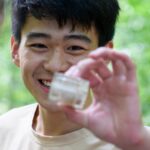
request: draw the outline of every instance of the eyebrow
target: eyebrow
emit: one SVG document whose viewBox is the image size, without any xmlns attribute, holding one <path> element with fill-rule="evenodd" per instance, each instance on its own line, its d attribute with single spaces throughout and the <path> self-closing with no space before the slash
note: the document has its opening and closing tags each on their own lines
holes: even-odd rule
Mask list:
<svg viewBox="0 0 150 150">
<path fill-rule="evenodd" d="M 69 34 L 71 35 L 67 35 L 63 38 L 66 40 L 74 39 L 75 40 L 81 40 L 87 43 L 92 43 L 91 39 L 85 35 L 83 34 Z"/>
<path fill-rule="evenodd" d="M 68 34 L 70 35 L 66 35 L 64 36 L 64 40 L 71 40 L 69 39 L 77 40 L 81 40 L 87 43 L 92 43 L 92 40 L 87 36 L 83 34 Z M 37 38 L 43 38 L 50 39 L 53 37 L 50 35 L 45 33 L 35 32 L 31 32 L 27 34 L 27 39 L 30 40 Z"/>
<path fill-rule="evenodd" d="M 27 39 L 30 40 L 31 40 L 35 38 L 45 38 L 50 39 L 51 37 L 49 34 L 36 32 L 31 32 L 27 34 Z"/>
</svg>

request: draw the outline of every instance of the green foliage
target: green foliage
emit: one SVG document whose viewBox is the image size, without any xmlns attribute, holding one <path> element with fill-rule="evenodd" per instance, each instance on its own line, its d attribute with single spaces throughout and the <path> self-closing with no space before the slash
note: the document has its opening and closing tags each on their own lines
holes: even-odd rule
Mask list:
<svg viewBox="0 0 150 150">
<path fill-rule="evenodd" d="M 149 92 L 150 88 L 150 77 L 149 79 L 150 73 L 149 67 L 150 65 L 150 50 L 149 52 L 150 45 L 150 41 L 149 43 L 150 37 L 150 33 L 149 35 L 150 27 L 150 23 L 149 19 L 150 17 L 149 0 L 137 1 L 139 0 L 122 0 L 121 2 L 120 0 L 121 8 L 121 17 L 120 17 L 115 38 L 115 43 L 117 48 L 122 50 L 128 53 L 133 59 L 137 67 L 137 73 L 140 87 L 139 88 L 141 99 L 141 103 L 142 107 L 143 117 L 145 124 L 149 124 L 150 126 L 150 116 L 149 118 L 150 112 L 150 96 Z"/>
<path fill-rule="evenodd" d="M 22 83 L 20 74 L 19 70 L 12 62 L 11 56 L 10 53 L 11 50 L 10 45 L 11 30 L 10 23 L 11 25 L 10 17 L 6 18 L 0 30 L 0 68 L 1 66 L 0 75 L 1 86 L 0 95 L 0 113 L 3 113 L 12 108 L 30 103 L 31 103 L 33 98 L 31 96 L 26 90 Z M 7 11 L 5 15 L 10 16 Z"/>
<path fill-rule="evenodd" d="M 137 66 L 137 71 L 139 83 L 139 91 L 141 98 L 141 102 L 143 115 L 143 119 L 146 125 L 150 124 L 150 96 L 149 92 L 150 88 L 150 68 L 149 70 L 150 62 L 150 50 L 149 52 L 150 44 L 150 33 L 149 35 L 150 27 L 150 23 L 149 19 L 150 17 L 149 0 L 141 0 L 143 1 L 135 0 L 120 0 L 121 10 L 120 17 L 118 20 L 114 42 L 116 49 L 127 52 L 132 57 L 134 61 Z M 21 80 L 19 69 L 13 65 L 10 54 L 10 37 L 11 33 L 10 26 L 10 18 L 5 18 L 4 24 L 1 28 L 0 35 L 0 65 L 1 69 L 0 74 L 1 87 L 0 94 L 0 113 L 3 113 L 9 109 L 19 106 L 34 102 L 33 101 L 33 97 L 28 93 Z M 6 16 L 10 16 L 9 10 L 6 14 Z"/>
</svg>

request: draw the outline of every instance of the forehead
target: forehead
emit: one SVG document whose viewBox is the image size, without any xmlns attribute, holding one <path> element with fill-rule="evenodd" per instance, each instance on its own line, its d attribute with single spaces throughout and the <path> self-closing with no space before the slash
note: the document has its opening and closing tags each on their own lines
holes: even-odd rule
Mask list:
<svg viewBox="0 0 150 150">
<path fill-rule="evenodd" d="M 25 24 L 23 28 L 22 29 L 21 35 L 25 35 L 29 33 L 30 32 L 37 32 L 51 34 L 51 35 L 56 34 L 54 35 L 59 34 L 57 35 L 64 34 L 73 33 L 77 32 L 86 34 L 87 35 L 92 38 L 98 37 L 96 31 L 95 27 L 93 26 L 90 27 L 92 28 L 87 29 L 82 26 L 76 25 L 74 29 L 71 27 L 73 27 L 72 23 L 69 22 L 69 21 L 61 27 L 60 26 L 56 20 L 54 18 L 46 19 L 39 20 L 32 16 L 29 16 L 27 19 Z"/>
</svg>

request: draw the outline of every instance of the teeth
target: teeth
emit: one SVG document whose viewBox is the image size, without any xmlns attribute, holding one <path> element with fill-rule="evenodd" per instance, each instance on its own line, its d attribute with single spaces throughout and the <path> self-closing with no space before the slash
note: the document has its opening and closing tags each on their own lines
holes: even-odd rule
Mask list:
<svg viewBox="0 0 150 150">
<path fill-rule="evenodd" d="M 50 87 L 51 83 L 50 81 L 42 80 L 42 83 L 46 86 Z"/>
</svg>

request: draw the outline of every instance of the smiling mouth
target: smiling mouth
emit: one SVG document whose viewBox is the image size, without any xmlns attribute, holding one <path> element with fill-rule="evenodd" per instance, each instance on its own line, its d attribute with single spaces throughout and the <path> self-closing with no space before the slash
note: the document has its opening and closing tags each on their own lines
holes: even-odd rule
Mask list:
<svg viewBox="0 0 150 150">
<path fill-rule="evenodd" d="M 45 80 L 39 79 L 41 80 L 38 80 L 41 85 L 47 88 L 50 88 L 51 84 L 51 81 L 49 80 Z"/>
</svg>

